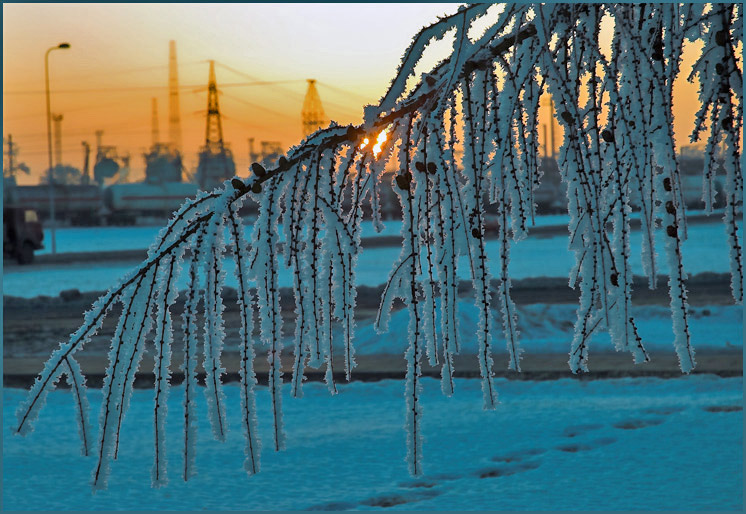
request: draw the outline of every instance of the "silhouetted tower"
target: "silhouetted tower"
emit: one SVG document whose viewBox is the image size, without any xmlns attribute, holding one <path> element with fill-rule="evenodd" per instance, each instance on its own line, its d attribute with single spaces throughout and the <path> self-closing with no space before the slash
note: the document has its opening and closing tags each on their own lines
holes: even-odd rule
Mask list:
<svg viewBox="0 0 746 514">
<path fill-rule="evenodd" d="M 152 98 L 152 111 L 151 126 L 152 146 L 158 143 L 160 139 L 159 130 L 158 111 L 156 98 Z"/>
<path fill-rule="evenodd" d="M 211 60 L 209 69 L 208 96 L 205 143 L 199 154 L 199 162 L 196 177 L 197 182 L 202 189 L 212 189 L 219 186 L 226 180 L 235 175 L 235 166 L 231 150 L 224 144 L 221 119 L 218 101 L 218 93 L 214 68 L 214 61 Z"/>
<path fill-rule="evenodd" d="M 14 158 L 16 153 L 16 146 L 12 140 L 12 135 L 9 134 L 7 140 L 7 146 L 8 166 L 4 170 L 4 177 L 15 178 L 15 162 Z"/>
<path fill-rule="evenodd" d="M 4 183 L 4 197 L 7 202 L 11 201 L 7 195 L 8 193 L 12 194 L 11 190 L 16 184 L 16 175 L 18 171 L 20 171 L 28 175 L 30 171 L 26 163 L 18 162 L 17 157 L 19 152 L 18 145 L 13 142 L 12 135 L 9 134 L 7 138 L 7 148 L 4 152 L 7 157 L 7 168 L 4 163 L 3 173 Z"/>
<path fill-rule="evenodd" d="M 206 135 L 205 146 L 211 149 L 215 153 L 223 151 L 224 145 L 223 140 L 222 125 L 218 102 L 218 94 L 214 66 L 214 61 L 210 60 L 208 87 L 208 103 L 206 123 Z"/>
<path fill-rule="evenodd" d="M 319 95 L 315 86 L 316 79 L 307 79 L 308 83 L 308 87 L 306 95 L 303 102 L 302 113 L 303 137 L 307 137 L 318 129 L 326 125 L 327 121 Z"/>
<path fill-rule="evenodd" d="M 63 115 L 59 114 L 53 114 L 52 119 L 54 123 L 54 153 L 55 161 L 54 166 L 56 167 L 61 165 L 62 158 L 61 127 L 61 123 L 63 119 Z"/>
<path fill-rule="evenodd" d="M 176 51 L 176 43 L 172 39 L 169 43 L 169 141 L 180 154 L 182 150 L 179 101 L 178 84 L 178 75 Z"/>
<path fill-rule="evenodd" d="M 84 148 L 84 162 L 82 180 L 82 185 L 88 185 L 90 182 L 90 172 L 89 168 L 90 164 L 90 146 L 88 142 L 84 141 L 81 143 Z"/>
</svg>

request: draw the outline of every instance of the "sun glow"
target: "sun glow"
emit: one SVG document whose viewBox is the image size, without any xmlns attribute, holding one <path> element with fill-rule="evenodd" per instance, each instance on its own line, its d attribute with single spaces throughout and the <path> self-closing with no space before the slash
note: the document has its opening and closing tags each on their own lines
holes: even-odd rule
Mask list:
<svg viewBox="0 0 746 514">
<path fill-rule="evenodd" d="M 388 134 L 389 128 L 387 126 L 384 130 L 379 133 L 377 137 L 376 142 L 372 147 L 372 152 L 376 158 L 381 154 L 383 144 L 386 142 Z M 370 143 L 370 139 L 366 137 L 363 140 L 359 148 L 361 150 L 365 148 Z"/>
</svg>

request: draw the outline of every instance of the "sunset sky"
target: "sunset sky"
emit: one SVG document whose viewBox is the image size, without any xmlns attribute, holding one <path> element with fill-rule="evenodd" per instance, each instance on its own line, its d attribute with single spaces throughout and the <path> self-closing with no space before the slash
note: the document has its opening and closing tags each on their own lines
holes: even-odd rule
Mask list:
<svg viewBox="0 0 746 514">
<path fill-rule="evenodd" d="M 131 153 L 131 181 L 144 177 L 143 154 L 151 144 L 151 98 L 158 101 L 161 140 L 168 136 L 168 41 L 176 40 L 179 70 L 181 121 L 185 165 L 190 172 L 196 167 L 198 148 L 204 142 L 209 58 L 215 60 L 225 141 L 233 148 L 238 175 L 247 175 L 249 138 L 280 141 L 285 149 L 301 140 L 300 112 L 308 78 L 316 79 L 327 117 L 341 123 L 361 122 L 362 106 L 380 100 L 394 74 L 400 57 L 417 31 L 442 15 L 455 12 L 457 4 L 7 4 L 3 4 L 3 136 L 11 135 L 19 150 L 18 158 L 30 166 L 31 176 L 19 176 L 19 183 L 36 184 L 47 163 L 46 122 L 44 88 L 44 52 L 62 42 L 70 42 L 71 49 L 53 51 L 49 56 L 52 113 L 63 113 L 62 130 L 63 163 L 83 168 L 83 140 L 95 145 L 95 130 L 104 130 L 103 144 L 116 146 L 120 154 Z M 695 106 L 695 86 L 683 84 L 677 88 L 677 133 L 692 125 Z M 244 85 L 258 80 L 274 82 L 269 85 Z"/>
</svg>

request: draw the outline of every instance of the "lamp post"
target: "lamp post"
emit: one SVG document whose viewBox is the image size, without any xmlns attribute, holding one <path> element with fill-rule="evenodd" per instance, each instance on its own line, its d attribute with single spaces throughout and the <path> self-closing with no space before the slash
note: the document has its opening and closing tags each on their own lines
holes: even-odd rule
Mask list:
<svg viewBox="0 0 746 514">
<path fill-rule="evenodd" d="M 50 101 L 48 56 L 50 52 L 57 49 L 69 49 L 71 44 L 64 42 L 56 46 L 48 49 L 45 54 L 45 79 L 47 128 L 49 173 L 49 195 L 50 213 L 51 231 L 52 253 L 56 255 L 56 239 L 55 230 L 56 226 L 55 213 L 55 205 L 54 182 L 52 158 L 51 114 Z"/>
</svg>

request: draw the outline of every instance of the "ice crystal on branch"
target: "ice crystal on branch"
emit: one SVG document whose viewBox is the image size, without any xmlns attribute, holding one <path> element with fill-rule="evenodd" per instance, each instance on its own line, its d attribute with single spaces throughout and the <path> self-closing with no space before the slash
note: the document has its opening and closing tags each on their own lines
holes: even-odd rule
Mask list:
<svg viewBox="0 0 746 514">
<path fill-rule="evenodd" d="M 53 353 L 18 411 L 17 434 L 29 433 L 49 391 L 65 373 L 74 395 L 83 453 L 94 457 L 93 487 L 105 488 L 112 460 L 117 458 L 122 425 L 145 344 L 155 346 L 153 485 L 166 484 L 166 411 L 173 340 L 171 308 L 178 294 L 175 284 L 186 273 L 183 332 L 185 390 L 180 474 L 185 481 L 196 473 L 197 365 L 205 368 L 208 414 L 214 437 L 224 441 L 228 429 L 222 381 L 224 259 L 232 253 L 238 284 L 241 428 L 245 437 L 245 470 L 258 473 L 261 443 L 257 431 L 255 354 L 267 353 L 273 449 L 286 447 L 282 408 L 283 316 L 278 277 L 283 264 L 292 275 L 295 312 L 290 386 L 293 396 L 301 396 L 306 367 L 323 368 L 330 393 L 337 393 L 335 353 L 343 355 L 346 380 L 353 374 L 357 262 L 361 252 L 361 220 L 369 207 L 377 230 L 381 229 L 382 192 L 392 187 L 402 209 L 402 248 L 384 286 L 374 327 L 386 332 L 395 298 L 404 301 L 409 317 L 407 341 L 401 343 L 407 366 L 405 385 L 407 460 L 411 474 L 423 474 L 421 379 L 423 360 L 441 367 L 443 394 L 454 394 L 454 356 L 470 343 L 459 338 L 457 262 L 468 265 L 479 317 L 475 342 L 485 408 L 496 408 L 498 395 L 492 379 L 495 364 L 521 371 L 520 319 L 511 296 L 510 251 L 526 236 L 535 216 L 535 191 L 541 182 L 537 116 L 542 93 L 552 95 L 564 134 L 558 162 L 568 202 L 568 248 L 576 258 L 568 283 L 580 292 L 569 362 L 572 373 L 589 370 L 589 340 L 594 331 L 607 330 L 616 350 L 628 352 L 636 363 L 649 359 L 633 317 L 631 218 L 638 211 L 642 228 L 641 256 L 649 287 L 657 287 L 658 263 L 655 234 L 664 231 L 662 258 L 667 264 L 675 350 L 684 373 L 696 366 L 689 328 L 686 279 L 681 250 L 688 233 L 673 125 L 673 94 L 685 41 L 701 41 L 701 52 L 689 78 L 699 80 L 699 109 L 691 138 L 707 138 L 702 197 L 709 212 L 715 200 L 714 175 L 726 173 L 724 225 L 728 236 L 732 294 L 738 304 L 743 300 L 743 258 L 738 226 L 742 219 L 742 61 L 736 45 L 742 36 L 742 5 L 647 4 L 507 4 L 496 7 L 485 27 L 490 4 L 469 5 L 421 30 L 408 48 L 386 94 L 377 105 L 365 106 L 361 126 L 331 125 L 307 137 L 268 171 L 255 162 L 251 180 L 234 179 L 185 203 L 159 235 L 144 261 L 94 304 L 77 331 Z M 97 437 L 88 421 L 85 379 L 75 358 L 116 303 L 123 307 L 110 349 Z M 415 70 L 429 46 L 448 35 L 454 35 L 450 54 L 416 80 Z M 250 241 L 245 240 L 237 208 L 249 196 L 261 206 Z M 485 238 L 488 219 L 497 220 L 498 255 L 488 255 Z M 494 363 L 492 349 L 503 342 L 509 351 L 508 363 Z M 603 21 L 611 20 L 611 50 L 601 51 Z M 383 169 L 395 157 L 400 169 L 388 180 Z M 259 337 L 254 337 L 254 304 L 258 306 Z"/>
</svg>

